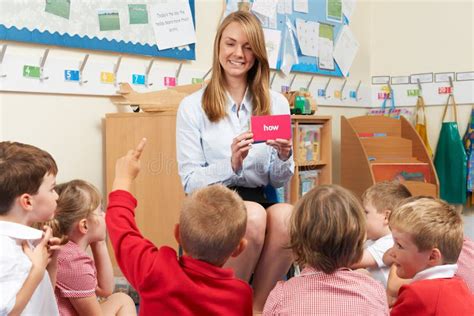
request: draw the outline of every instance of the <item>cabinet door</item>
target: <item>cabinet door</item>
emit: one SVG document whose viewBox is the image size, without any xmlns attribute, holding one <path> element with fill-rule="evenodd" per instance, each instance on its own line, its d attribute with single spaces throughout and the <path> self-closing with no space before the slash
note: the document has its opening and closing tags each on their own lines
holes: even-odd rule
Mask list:
<svg viewBox="0 0 474 316">
<path fill-rule="evenodd" d="M 167 245 L 177 248 L 173 233 L 174 225 L 178 222 L 179 214 L 184 195 L 177 169 L 175 130 L 176 113 L 151 114 L 147 113 L 128 113 L 126 114 L 111 114 L 106 117 L 106 168 L 107 188 L 108 194 L 112 187 L 116 159 L 122 156 L 130 149 L 135 148 L 141 138 L 146 137 L 147 141 L 141 160 L 141 170 L 132 187 L 132 192 L 139 202 L 135 215 L 137 224 L 143 235 L 158 246 Z"/>
</svg>

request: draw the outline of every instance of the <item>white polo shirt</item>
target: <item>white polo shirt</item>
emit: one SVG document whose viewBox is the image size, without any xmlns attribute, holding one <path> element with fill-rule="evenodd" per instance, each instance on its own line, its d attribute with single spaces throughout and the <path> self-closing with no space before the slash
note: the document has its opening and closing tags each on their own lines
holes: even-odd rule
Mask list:
<svg viewBox="0 0 474 316">
<path fill-rule="evenodd" d="M 0 221 L 0 316 L 8 315 L 14 307 L 16 300 L 16 296 L 26 280 L 30 272 L 32 265 L 30 260 L 23 251 L 22 246 L 22 241 L 27 240 L 31 247 L 42 238 L 42 231 L 23 225 L 11 222 L 4 221 Z M 58 309 L 52 285 L 47 271 L 45 271 L 44 276 L 21 315 L 59 315 Z"/>
</svg>

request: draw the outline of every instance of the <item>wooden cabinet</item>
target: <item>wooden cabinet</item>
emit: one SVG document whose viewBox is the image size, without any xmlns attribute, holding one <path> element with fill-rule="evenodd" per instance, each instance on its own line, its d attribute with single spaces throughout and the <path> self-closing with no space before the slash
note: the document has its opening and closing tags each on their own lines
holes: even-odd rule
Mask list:
<svg viewBox="0 0 474 316">
<path fill-rule="evenodd" d="M 318 172 L 318 184 L 332 184 L 332 125 L 331 116 L 299 115 L 292 115 L 293 135 L 293 147 L 295 163 L 295 172 L 290 184 L 290 203 L 295 204 L 301 196 L 301 176 L 304 171 L 314 170 Z M 305 157 L 305 153 L 300 148 L 305 140 L 302 137 L 301 133 L 305 126 L 319 126 L 319 140 L 318 144 L 310 142 L 309 146 L 319 146 L 315 151 L 319 152 L 310 160 Z"/>
<path fill-rule="evenodd" d="M 144 236 L 158 246 L 167 245 L 177 249 L 177 244 L 174 238 L 173 229 L 179 218 L 179 213 L 184 197 L 184 193 L 177 170 L 175 130 L 176 112 L 166 112 L 164 113 L 129 113 L 107 114 L 105 122 L 105 139 L 107 194 L 111 191 L 114 174 L 115 163 L 118 158 L 124 155 L 129 149 L 133 149 L 143 137 L 147 137 L 147 143 L 141 159 L 141 170 L 132 187 L 132 192 L 138 201 L 138 206 L 135 214 L 137 225 Z"/>
<path fill-rule="evenodd" d="M 341 185 L 351 190 L 360 197 L 364 191 L 375 183 L 381 181 L 397 179 L 401 180 L 407 187 L 413 195 L 426 195 L 437 197 L 439 193 L 439 182 L 431 159 L 421 139 L 411 124 L 402 116 L 398 119 L 381 116 L 364 116 L 349 118 L 341 116 Z"/>
</svg>

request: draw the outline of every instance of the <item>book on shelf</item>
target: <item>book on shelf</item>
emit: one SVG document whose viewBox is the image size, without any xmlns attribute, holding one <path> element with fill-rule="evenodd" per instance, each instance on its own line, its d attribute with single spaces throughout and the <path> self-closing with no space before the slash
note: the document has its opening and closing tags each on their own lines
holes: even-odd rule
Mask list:
<svg viewBox="0 0 474 316">
<path fill-rule="evenodd" d="M 305 171 L 300 171 L 299 175 L 300 183 L 299 182 L 300 188 L 300 196 L 302 196 L 308 192 L 314 187 L 318 185 L 319 185 L 319 175 L 320 171 L 318 170 L 303 170 Z"/>
<path fill-rule="evenodd" d="M 299 127 L 298 151 L 297 162 L 300 164 L 304 164 L 310 162 L 316 162 L 320 161 L 321 153 L 320 155 L 321 147 L 320 149 L 321 139 L 321 131 L 322 125 L 317 124 L 305 125 L 301 124 Z"/>
</svg>

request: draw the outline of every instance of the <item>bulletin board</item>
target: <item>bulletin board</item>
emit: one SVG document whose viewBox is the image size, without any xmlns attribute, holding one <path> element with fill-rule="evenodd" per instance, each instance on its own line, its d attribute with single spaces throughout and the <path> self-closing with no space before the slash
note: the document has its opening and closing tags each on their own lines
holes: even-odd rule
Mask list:
<svg viewBox="0 0 474 316">
<path fill-rule="evenodd" d="M 270 29 L 279 30 L 282 38 L 276 66 L 271 69 L 281 70 L 283 51 L 283 44 L 287 17 L 296 31 L 296 22 L 298 19 L 310 22 L 317 22 L 328 27 L 332 30 L 330 35 L 335 47 L 338 38 L 344 25 L 349 25 L 349 20 L 342 12 L 342 2 L 347 0 L 338 1 L 324 0 L 304 0 L 307 6 L 307 13 L 295 11 L 295 3 L 302 1 L 284 0 L 274 0 L 280 6 L 288 6 L 292 9 L 283 13 L 281 9 L 277 10 L 276 19 L 276 25 L 271 25 L 266 18 L 262 19 L 260 15 L 255 13 L 252 8 L 256 0 L 250 0 L 250 5 L 251 11 L 258 17 L 262 23 L 263 30 Z M 295 33 L 294 32 L 295 46 L 298 57 L 298 62 L 292 66 L 291 71 L 339 77 L 344 77 L 343 73 L 333 57 L 334 67 L 332 70 L 319 68 L 319 57 L 304 55 Z M 331 14 L 328 14 L 328 3 L 338 3 L 341 7 L 341 17 L 339 21 L 335 19 L 331 19 Z M 236 9 L 234 4 L 236 0 L 227 0 L 227 10 Z M 319 36 L 322 36 L 321 30 Z M 350 0 L 354 4 L 354 0 Z M 268 51 L 268 43 L 267 45 L 267 53 Z"/>
<path fill-rule="evenodd" d="M 184 45 L 178 48 L 170 48 L 159 50 L 157 44 L 150 17 L 150 3 L 156 3 L 156 1 L 136 1 L 132 2 L 125 0 L 89 0 L 85 1 L 69 0 L 14 0 L 10 1 L 0 1 L 0 40 L 26 42 L 84 49 L 105 51 L 189 60 L 195 60 L 195 44 Z M 181 0 L 189 3 L 189 8 L 195 29 L 195 5 L 194 0 Z M 102 17 L 112 11 L 115 20 L 109 23 Z M 129 6 L 134 6 L 134 12 Z M 141 12 L 137 10 L 145 7 Z"/>
</svg>

